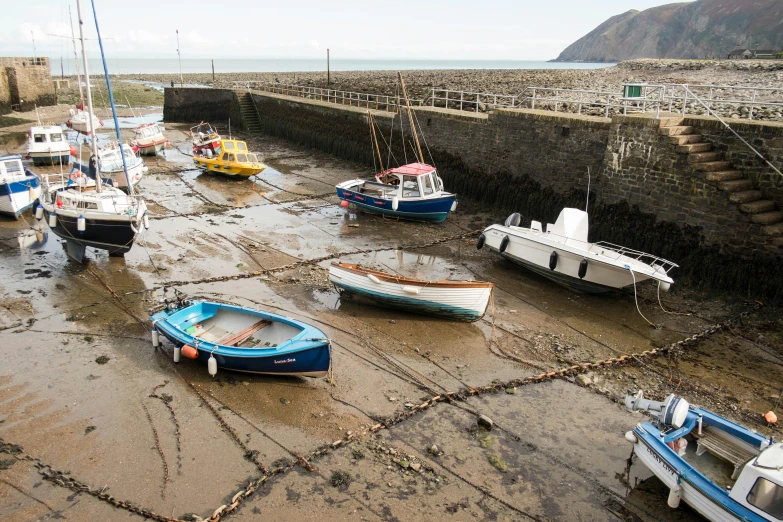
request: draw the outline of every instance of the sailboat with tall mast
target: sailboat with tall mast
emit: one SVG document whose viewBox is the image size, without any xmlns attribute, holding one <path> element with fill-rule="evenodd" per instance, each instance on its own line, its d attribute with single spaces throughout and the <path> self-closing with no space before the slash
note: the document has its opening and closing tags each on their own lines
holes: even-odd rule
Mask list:
<svg viewBox="0 0 783 522">
<path fill-rule="evenodd" d="M 69 16 L 71 24 L 72 39 L 75 61 L 75 65 L 80 98 L 80 103 L 76 105 L 75 109 L 70 109 L 70 117 L 66 123 L 66 126 L 82 134 L 89 135 L 95 129 L 104 125 L 102 121 L 93 114 L 93 115 L 85 111 L 85 102 L 80 73 L 79 60 L 71 14 L 69 5 Z M 89 76 L 87 73 L 87 65 L 85 59 L 85 80 L 89 87 Z"/>
<path fill-rule="evenodd" d="M 416 162 L 392 168 L 384 168 L 375 130 L 375 125 L 372 112 L 368 110 L 368 118 L 379 170 L 373 181 L 359 179 L 349 180 L 336 185 L 337 196 L 347 205 L 351 205 L 365 212 L 403 219 L 432 222 L 443 222 L 457 206 L 456 195 L 445 191 L 440 177 L 435 167 L 424 162 L 424 157 L 417 130 L 417 126 L 401 73 L 397 73 L 415 147 L 413 149 L 416 158 Z M 403 139 L 403 149 L 407 145 Z"/>
<path fill-rule="evenodd" d="M 89 163 L 90 176 L 84 176 L 80 170 L 74 169 L 66 180 L 62 174 L 50 176 L 44 179 L 44 193 L 35 215 L 39 220 L 45 217 L 50 228 L 56 235 L 65 240 L 69 256 L 79 262 L 83 261 L 87 246 L 108 251 L 110 255 L 123 255 L 130 250 L 141 227 L 148 228 L 147 208 L 144 199 L 134 193 L 133 185 L 128 178 L 128 170 L 124 151 L 119 149 L 127 184 L 128 194 L 115 187 L 105 183 L 100 175 L 101 169 L 96 135 L 92 132 L 92 153 Z M 112 91 L 99 30 L 97 17 L 93 2 L 93 10 L 116 131 L 118 141 L 120 141 L 120 128 L 118 124 Z M 79 0 L 77 0 L 77 10 L 85 75 L 89 75 L 84 42 L 83 23 Z M 94 115 L 90 86 L 88 81 L 86 85 L 88 113 L 91 119 Z"/>
</svg>

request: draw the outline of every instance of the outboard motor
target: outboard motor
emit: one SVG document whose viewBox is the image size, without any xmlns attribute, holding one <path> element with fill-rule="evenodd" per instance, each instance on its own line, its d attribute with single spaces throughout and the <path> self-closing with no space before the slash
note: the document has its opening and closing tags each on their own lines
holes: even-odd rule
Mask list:
<svg viewBox="0 0 783 522">
<path fill-rule="evenodd" d="M 629 391 L 626 396 L 624 401 L 627 408 L 631 411 L 646 411 L 656 418 L 659 428 L 673 428 L 677 429 L 682 427 L 686 420 L 690 406 L 687 401 L 671 393 L 663 402 L 649 400 L 643 398 L 643 392 L 640 390 L 635 394 Z"/>
</svg>

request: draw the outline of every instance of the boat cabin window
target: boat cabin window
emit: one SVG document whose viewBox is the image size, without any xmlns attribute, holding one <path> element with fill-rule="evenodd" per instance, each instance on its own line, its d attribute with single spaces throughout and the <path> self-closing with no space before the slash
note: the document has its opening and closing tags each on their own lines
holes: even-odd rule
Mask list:
<svg viewBox="0 0 783 522">
<path fill-rule="evenodd" d="M 50 136 L 52 142 L 59 142 L 63 141 L 63 135 L 60 133 L 55 133 Z"/>
<path fill-rule="evenodd" d="M 429 174 L 421 176 L 420 175 L 420 179 L 423 190 L 425 196 L 433 193 L 433 186 L 432 181 Z"/>
<path fill-rule="evenodd" d="M 417 177 L 412 175 L 404 175 L 402 185 L 402 197 L 419 197 L 421 196 Z"/>
<path fill-rule="evenodd" d="M 247 158 L 246 154 L 237 154 L 237 161 L 240 162 L 244 163 L 247 162 Z"/>
<path fill-rule="evenodd" d="M 247 150 L 246 144 L 244 142 L 240 142 L 238 143 L 237 144 L 237 148 L 240 150 Z"/>
<path fill-rule="evenodd" d="M 97 203 L 92 202 L 80 201 L 78 204 L 78 208 L 83 209 L 98 209 Z"/>
<path fill-rule="evenodd" d="M 223 154 L 222 159 L 222 160 L 227 161 L 229 160 L 229 155 L 227 152 Z"/>
<path fill-rule="evenodd" d="M 764 478 L 759 477 L 747 497 L 749 504 L 761 510 L 779 520 L 783 520 L 783 486 L 778 485 Z"/>
<path fill-rule="evenodd" d="M 442 191 L 443 189 L 443 185 L 442 181 L 437 172 L 438 171 L 432 171 L 432 176 L 434 184 L 435 191 Z"/>
<path fill-rule="evenodd" d="M 235 161 L 235 157 L 234 154 L 229 154 L 228 157 L 228 161 L 233 161 L 231 162 Z"/>
<path fill-rule="evenodd" d="M 250 162 L 254 163 L 258 163 L 258 160 L 256 155 L 254 154 L 248 154 L 248 158 Z"/>
<path fill-rule="evenodd" d="M 43 143 L 47 141 L 46 138 L 45 134 L 34 134 L 34 141 L 37 143 Z"/>
<path fill-rule="evenodd" d="M 6 173 L 11 174 L 18 173 L 22 173 L 21 162 L 13 161 L 5 161 L 3 163 Z"/>
<path fill-rule="evenodd" d="M 224 148 L 227 150 L 232 150 L 235 148 L 234 143 L 230 142 L 225 142 L 224 144 Z"/>
</svg>

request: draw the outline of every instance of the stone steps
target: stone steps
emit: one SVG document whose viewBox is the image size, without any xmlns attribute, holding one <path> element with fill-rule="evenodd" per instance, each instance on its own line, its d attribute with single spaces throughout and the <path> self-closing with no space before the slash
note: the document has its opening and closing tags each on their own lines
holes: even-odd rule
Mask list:
<svg viewBox="0 0 783 522">
<path fill-rule="evenodd" d="M 680 145 L 700 143 L 702 140 L 702 136 L 698 134 L 687 134 L 681 135 L 669 136 L 670 141 L 676 145 Z"/>
<path fill-rule="evenodd" d="M 762 192 L 755 190 L 750 190 L 746 191 L 743 191 L 731 193 L 729 197 L 729 200 L 734 203 L 741 204 L 748 203 L 759 200 L 763 198 Z"/>
<path fill-rule="evenodd" d="M 678 153 L 690 154 L 697 153 L 705 153 L 711 151 L 712 147 L 710 143 L 701 142 L 697 143 L 690 143 L 682 145 L 678 145 L 676 149 Z"/>
<path fill-rule="evenodd" d="M 259 133 L 262 131 L 262 127 L 256 107 L 249 93 L 237 93 L 237 98 L 239 103 L 240 113 L 242 115 L 243 125 L 244 129 L 252 133 Z"/>
<path fill-rule="evenodd" d="M 759 214 L 769 212 L 775 210 L 775 203 L 770 200 L 761 199 L 752 202 L 746 203 L 740 205 L 740 211 L 747 214 Z"/>
<path fill-rule="evenodd" d="M 699 163 L 692 164 L 697 170 L 705 172 L 713 172 L 730 170 L 730 163 L 727 161 L 708 161 Z"/>
<path fill-rule="evenodd" d="M 705 178 L 709 181 L 714 181 L 718 182 L 735 180 L 740 179 L 744 179 L 744 175 L 740 172 L 735 170 L 729 170 L 725 171 L 708 172 Z"/>
<path fill-rule="evenodd" d="M 693 130 L 692 126 L 669 126 L 667 127 L 660 127 L 659 132 L 663 135 L 667 136 L 684 135 L 692 134 Z"/>
<path fill-rule="evenodd" d="M 712 152 L 697 152 L 689 153 L 687 160 L 688 162 L 693 164 L 700 163 L 704 163 L 722 161 L 723 159 L 723 152 L 710 151 Z"/>
<path fill-rule="evenodd" d="M 764 226 L 762 230 L 766 235 L 777 237 L 783 236 L 783 222 L 780 222 L 773 225 Z"/>
<path fill-rule="evenodd" d="M 763 225 L 772 225 L 777 224 L 783 222 L 783 211 L 769 211 L 771 212 L 760 213 L 751 215 L 751 221 L 758 224 Z"/>
<path fill-rule="evenodd" d="M 718 189 L 727 192 L 738 192 L 750 190 L 754 187 L 751 181 L 746 179 L 741 179 L 739 180 L 734 180 L 722 182 L 718 182 Z"/>
</svg>

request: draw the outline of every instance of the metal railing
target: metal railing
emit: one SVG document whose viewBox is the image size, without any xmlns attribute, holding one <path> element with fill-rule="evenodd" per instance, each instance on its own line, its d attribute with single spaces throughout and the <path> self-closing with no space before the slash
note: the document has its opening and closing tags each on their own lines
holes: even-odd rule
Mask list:
<svg viewBox="0 0 783 522">
<path fill-rule="evenodd" d="M 308 99 L 364 108 L 382 110 L 393 112 L 406 106 L 401 96 L 372 94 L 321 88 L 317 87 L 282 84 L 245 82 L 240 85 L 249 90 L 253 90 L 298 97 Z M 417 99 L 410 99 L 411 104 L 415 106 L 423 106 L 423 100 Z"/>
<path fill-rule="evenodd" d="M 526 108 L 609 117 L 613 114 L 626 114 L 630 112 L 665 112 L 696 115 L 716 115 L 749 119 L 780 119 L 783 111 L 783 87 L 750 87 L 703 84 L 662 84 L 658 85 L 643 85 L 643 96 L 626 97 L 623 92 L 531 86 L 514 95 L 432 88 L 426 99 L 411 99 L 412 105 L 482 113 L 499 108 Z M 404 103 L 399 96 L 365 93 L 287 84 L 235 82 L 237 87 L 345 105 L 396 112 Z"/>
</svg>

